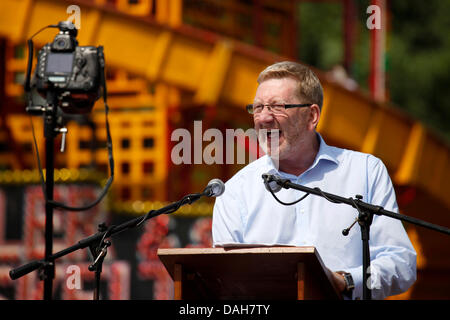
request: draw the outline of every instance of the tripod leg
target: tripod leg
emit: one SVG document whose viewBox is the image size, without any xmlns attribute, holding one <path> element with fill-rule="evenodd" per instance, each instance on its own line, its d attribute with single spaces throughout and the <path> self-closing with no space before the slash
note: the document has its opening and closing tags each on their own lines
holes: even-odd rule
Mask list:
<svg viewBox="0 0 450 320">
<path fill-rule="evenodd" d="M 53 246 L 53 205 L 49 202 L 53 200 L 54 192 L 54 144 L 56 121 L 56 94 L 50 91 L 47 95 L 47 99 L 48 105 L 44 117 L 44 130 L 46 153 L 46 167 L 45 196 L 46 200 L 45 207 L 46 216 L 45 221 L 45 259 L 48 264 L 45 268 L 44 287 L 44 300 L 52 300 L 52 290 L 54 274 L 54 265 L 48 258 L 52 256 Z"/>
</svg>

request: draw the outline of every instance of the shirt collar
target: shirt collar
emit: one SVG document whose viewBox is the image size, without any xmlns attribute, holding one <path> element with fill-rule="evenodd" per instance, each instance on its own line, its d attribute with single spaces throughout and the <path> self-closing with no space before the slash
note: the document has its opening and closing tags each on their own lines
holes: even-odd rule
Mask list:
<svg viewBox="0 0 450 320">
<path fill-rule="evenodd" d="M 335 148 L 327 145 L 320 134 L 316 133 L 319 140 L 320 146 L 314 162 L 311 168 L 316 166 L 319 161 L 323 159 L 331 161 L 335 163 L 335 164 L 339 164 L 339 161 L 337 157 L 336 150 Z"/>
<path fill-rule="evenodd" d="M 313 163 L 304 173 L 316 167 L 321 160 L 330 161 L 336 164 L 339 164 L 339 160 L 338 160 L 335 148 L 327 145 L 320 134 L 317 131 L 317 137 L 319 141 L 319 149 Z M 297 177 L 293 175 L 282 172 L 279 171 L 274 164 L 272 160 L 269 156 L 265 155 L 266 161 L 263 170 L 265 173 L 274 174 L 278 174 L 287 177 Z"/>
</svg>

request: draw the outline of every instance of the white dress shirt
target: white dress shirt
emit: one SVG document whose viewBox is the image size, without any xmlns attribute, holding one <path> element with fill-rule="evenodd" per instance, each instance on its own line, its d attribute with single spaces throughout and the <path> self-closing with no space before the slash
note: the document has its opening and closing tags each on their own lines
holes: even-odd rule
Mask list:
<svg viewBox="0 0 450 320">
<path fill-rule="evenodd" d="M 270 157 L 264 156 L 246 166 L 227 182 L 224 194 L 216 199 L 213 214 L 212 234 L 214 246 L 259 245 L 268 246 L 279 245 L 302 246 L 315 246 L 325 265 L 332 271 L 345 271 L 351 273 L 355 283 L 352 299 L 362 298 L 363 285 L 362 262 L 362 245 L 360 228 L 357 223 L 346 237 L 342 234 L 342 230 L 350 226 L 358 215 L 357 209 L 345 204 L 336 204 L 328 201 L 324 198 L 311 194 L 295 205 L 285 206 L 277 202 L 265 188 L 262 177 L 264 173 L 276 174 L 291 181 L 311 188 L 318 187 L 323 191 L 347 198 L 363 195 L 362 201 L 381 206 L 386 210 L 398 212 L 394 188 L 386 168 L 381 160 L 371 155 L 339 148 L 328 146 L 319 134 L 320 147 L 312 166 L 299 176 L 284 173 L 277 170 Z M 401 222 L 397 219 L 375 215 L 370 230 L 371 286 L 373 299 L 379 299 L 406 291 L 416 281 L 416 253 Z M 292 189 L 283 189 L 275 194 L 282 202 L 292 202 L 303 196 L 303 192 Z"/>
</svg>

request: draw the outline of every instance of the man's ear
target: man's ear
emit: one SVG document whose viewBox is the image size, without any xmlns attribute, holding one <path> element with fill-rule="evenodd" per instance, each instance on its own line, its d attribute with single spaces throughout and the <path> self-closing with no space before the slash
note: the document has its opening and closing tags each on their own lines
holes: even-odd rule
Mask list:
<svg viewBox="0 0 450 320">
<path fill-rule="evenodd" d="M 320 118 L 321 112 L 320 107 L 316 104 L 312 104 L 314 105 L 310 106 L 311 111 L 310 114 L 310 121 L 311 129 L 313 129 L 317 128 Z"/>
</svg>

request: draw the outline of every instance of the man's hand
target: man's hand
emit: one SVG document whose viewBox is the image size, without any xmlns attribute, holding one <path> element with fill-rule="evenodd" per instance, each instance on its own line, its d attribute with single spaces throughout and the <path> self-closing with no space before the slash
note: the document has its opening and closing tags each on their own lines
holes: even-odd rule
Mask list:
<svg viewBox="0 0 450 320">
<path fill-rule="evenodd" d="M 330 271 L 332 276 L 332 280 L 334 284 L 339 291 L 339 292 L 343 292 L 346 288 L 346 284 L 344 278 L 344 276 L 336 272 L 334 272 Z"/>
</svg>

